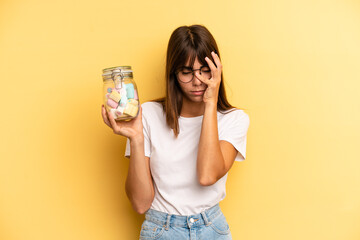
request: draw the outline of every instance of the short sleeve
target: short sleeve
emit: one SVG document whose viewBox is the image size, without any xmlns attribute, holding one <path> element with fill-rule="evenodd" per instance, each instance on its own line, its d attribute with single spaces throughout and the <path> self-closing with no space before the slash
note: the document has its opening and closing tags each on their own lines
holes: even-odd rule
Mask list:
<svg viewBox="0 0 360 240">
<path fill-rule="evenodd" d="M 146 158 L 151 156 L 151 151 L 150 130 L 149 125 L 146 119 L 146 112 L 144 108 L 143 107 L 142 114 L 143 129 L 144 139 L 144 150 Z M 130 158 L 130 142 L 129 138 L 127 138 L 125 152 L 125 157 Z"/>
<path fill-rule="evenodd" d="M 246 152 L 247 132 L 249 127 L 250 121 L 249 116 L 242 110 L 235 110 L 224 115 L 224 116 L 219 127 L 219 140 L 224 140 L 232 144 L 238 152 L 236 156 L 235 161 L 241 161 L 245 160 L 246 156 Z"/>
</svg>

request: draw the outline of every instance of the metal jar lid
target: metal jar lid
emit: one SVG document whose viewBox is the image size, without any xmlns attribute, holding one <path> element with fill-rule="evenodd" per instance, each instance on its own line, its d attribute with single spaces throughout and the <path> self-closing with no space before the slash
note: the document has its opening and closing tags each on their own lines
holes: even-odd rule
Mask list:
<svg viewBox="0 0 360 240">
<path fill-rule="evenodd" d="M 115 67 L 107 68 L 103 69 L 103 74 L 101 75 L 105 78 L 107 78 L 121 75 L 121 78 L 132 78 L 133 76 L 133 72 L 131 68 L 131 66 L 117 66 Z"/>
</svg>

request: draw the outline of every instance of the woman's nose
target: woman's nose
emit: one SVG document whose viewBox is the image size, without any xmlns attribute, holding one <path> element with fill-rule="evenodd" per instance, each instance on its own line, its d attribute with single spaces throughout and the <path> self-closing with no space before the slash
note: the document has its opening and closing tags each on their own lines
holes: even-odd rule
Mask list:
<svg viewBox="0 0 360 240">
<path fill-rule="evenodd" d="M 198 78 L 195 74 L 195 72 L 193 78 L 192 84 L 193 82 L 193 85 L 201 85 L 202 83 L 202 81 L 198 79 Z"/>
</svg>

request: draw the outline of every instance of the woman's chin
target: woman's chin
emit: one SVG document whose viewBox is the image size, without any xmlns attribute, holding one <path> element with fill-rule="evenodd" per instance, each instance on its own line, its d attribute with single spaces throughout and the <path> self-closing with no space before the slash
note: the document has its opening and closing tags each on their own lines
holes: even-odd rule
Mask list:
<svg viewBox="0 0 360 240">
<path fill-rule="evenodd" d="M 194 102 L 199 103 L 203 102 L 203 96 L 202 95 L 200 96 L 192 96 L 191 95 L 190 100 Z"/>
<path fill-rule="evenodd" d="M 203 95 L 198 95 L 188 94 L 187 96 L 186 94 L 186 99 L 191 102 L 196 103 L 202 103 L 203 101 Z"/>
</svg>

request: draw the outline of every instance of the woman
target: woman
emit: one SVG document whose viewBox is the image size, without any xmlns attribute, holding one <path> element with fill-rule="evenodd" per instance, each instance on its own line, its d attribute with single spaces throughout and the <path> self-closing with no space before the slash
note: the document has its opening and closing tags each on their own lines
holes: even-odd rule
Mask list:
<svg viewBox="0 0 360 240">
<path fill-rule="evenodd" d="M 166 97 L 155 101 L 142 103 L 138 117 L 128 122 L 117 122 L 106 111 L 102 106 L 102 115 L 105 123 L 113 129 L 114 133 L 127 137 L 125 156 L 130 157 L 130 161 L 126 184 L 126 193 L 134 209 L 140 214 L 146 214 L 140 233 L 140 239 L 232 239 L 229 226 L 219 206 L 219 202 L 225 198 L 225 185 L 228 173 L 234 161 L 241 161 L 245 159 L 246 143 L 246 137 L 249 124 L 249 116 L 242 110 L 236 109 L 228 103 L 225 92 L 222 73 L 222 66 L 217 45 L 212 35 L 204 26 L 197 25 L 179 27 L 172 34 L 168 44 L 166 66 Z"/>
</svg>

